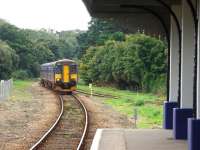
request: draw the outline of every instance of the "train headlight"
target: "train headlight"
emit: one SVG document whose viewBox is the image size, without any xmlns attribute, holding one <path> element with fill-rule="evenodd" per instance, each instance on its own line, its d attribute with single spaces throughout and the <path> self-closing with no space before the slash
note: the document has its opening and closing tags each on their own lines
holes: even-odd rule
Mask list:
<svg viewBox="0 0 200 150">
<path fill-rule="evenodd" d="M 60 79 L 58 78 L 56 78 L 56 81 L 60 81 Z"/>
</svg>

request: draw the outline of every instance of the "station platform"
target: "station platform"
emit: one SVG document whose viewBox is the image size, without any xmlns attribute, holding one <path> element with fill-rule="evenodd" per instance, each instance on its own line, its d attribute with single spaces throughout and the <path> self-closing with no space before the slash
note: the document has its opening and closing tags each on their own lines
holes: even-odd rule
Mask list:
<svg viewBox="0 0 200 150">
<path fill-rule="evenodd" d="M 156 129 L 98 129 L 96 132 L 91 148 L 91 150 L 187 150 L 187 141 L 181 140 L 174 140 L 172 137 L 172 131 L 170 130 Z"/>
</svg>

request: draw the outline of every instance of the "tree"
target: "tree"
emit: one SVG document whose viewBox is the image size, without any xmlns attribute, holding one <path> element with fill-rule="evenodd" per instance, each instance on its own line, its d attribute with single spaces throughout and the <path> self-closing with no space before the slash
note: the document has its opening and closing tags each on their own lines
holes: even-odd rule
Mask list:
<svg viewBox="0 0 200 150">
<path fill-rule="evenodd" d="M 81 33 L 77 38 L 79 46 L 78 52 L 79 50 L 79 59 L 84 54 L 86 49 L 87 49 L 91 46 L 98 46 L 103 45 L 106 41 L 111 40 L 122 41 L 125 39 L 125 35 L 122 27 L 118 26 L 112 19 L 106 19 L 108 20 L 102 19 L 92 18 L 92 19 L 89 24 L 89 28 L 88 31 Z"/>
<path fill-rule="evenodd" d="M 132 34 L 126 36 L 125 41 L 121 41 L 111 40 L 107 41 L 104 45 L 100 46 L 94 46 L 87 49 L 85 54 L 82 59 L 80 67 L 81 71 L 81 77 L 87 82 L 91 82 L 109 84 L 115 85 L 120 88 L 124 89 L 128 87 L 130 89 L 134 89 L 138 87 L 144 91 L 148 91 L 152 90 L 154 86 L 157 86 L 157 84 L 164 84 L 163 76 L 165 78 L 166 68 L 166 61 L 165 44 L 161 41 L 155 38 L 150 37 L 143 34 Z"/>
<path fill-rule="evenodd" d="M 10 78 L 12 73 L 17 67 L 18 61 L 18 57 L 13 49 L 6 43 L 0 40 L 0 57 L 1 55 L 0 60 L 0 79 L 8 79 Z"/>
<path fill-rule="evenodd" d="M 26 29 L 21 29 L 2 20 L 0 20 L 0 40 L 6 42 L 7 46 L 17 55 L 19 59 L 18 64 L 16 69 L 20 70 L 13 74 L 18 77 L 21 74 L 25 76 L 34 77 L 38 77 L 39 75 L 40 64 L 53 61 L 64 58 L 72 59 L 76 57 L 76 53 L 78 45 L 77 42 L 77 38 L 76 38 L 79 34 L 80 31 L 68 31 L 56 32 L 52 30 L 45 30 L 43 29 L 38 31 Z M 7 75 L 7 72 L 14 72 L 15 70 L 12 70 L 8 71 L 7 69 L 6 73 Z M 7 56 L 5 51 L 4 54 Z"/>
</svg>

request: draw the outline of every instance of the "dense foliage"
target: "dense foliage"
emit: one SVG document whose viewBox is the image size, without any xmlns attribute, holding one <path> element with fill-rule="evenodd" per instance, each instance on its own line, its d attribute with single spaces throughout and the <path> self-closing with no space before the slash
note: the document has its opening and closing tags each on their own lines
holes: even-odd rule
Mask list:
<svg viewBox="0 0 200 150">
<path fill-rule="evenodd" d="M 79 58 L 80 60 L 80 70 L 81 78 L 87 83 L 93 82 L 99 84 L 104 84 L 116 86 L 120 88 L 139 89 L 146 91 L 155 91 L 155 88 L 165 92 L 166 69 L 166 60 L 165 45 L 162 41 L 140 33 L 127 35 L 126 30 L 124 29 L 111 19 L 105 20 L 92 18 L 91 22 L 89 24 L 89 29 L 85 32 L 77 30 L 75 31 L 66 31 L 58 32 L 43 29 L 38 31 L 25 29 L 20 29 L 0 19 L 0 79 L 4 79 L 13 77 L 22 79 L 32 77 L 38 77 L 40 64 L 64 58 L 74 59 Z"/>
<path fill-rule="evenodd" d="M 91 47 L 86 50 L 86 53 L 82 59 L 81 66 L 81 76 L 87 83 L 92 82 L 98 83 L 112 84 L 116 85 L 121 88 L 127 88 L 127 87 L 132 89 L 139 88 L 146 91 L 150 91 L 156 86 L 164 86 L 165 79 L 166 65 L 166 61 L 165 46 L 163 42 L 155 38 L 150 37 L 143 34 L 135 34 L 133 35 L 127 35 L 124 41 L 117 41 L 113 40 L 107 41 L 104 45 Z"/>
<path fill-rule="evenodd" d="M 125 30 L 111 19 L 103 20 L 105 19 L 100 19 L 92 18 L 92 19 L 89 23 L 89 28 L 86 32 L 82 32 L 77 38 L 79 46 L 77 53 L 77 55 L 80 59 L 84 53 L 85 55 L 85 50 L 89 48 L 91 46 L 96 46 L 103 45 L 106 41 L 110 40 L 123 41 L 125 38 Z"/>
<path fill-rule="evenodd" d="M 77 41 L 76 37 L 77 37 L 80 31 L 70 31 L 56 32 L 52 31 L 42 30 L 37 31 L 31 30 L 20 29 L 15 26 L 8 23 L 0 19 L 0 57 L 0 79 L 7 79 L 12 75 L 17 78 L 21 78 L 22 76 L 31 77 L 37 77 L 39 74 L 39 68 L 40 64 L 47 62 L 52 61 L 63 58 L 74 58 L 76 54 L 77 45 Z"/>
<path fill-rule="evenodd" d="M 12 70 L 15 70 L 19 61 L 18 56 L 17 56 L 15 51 L 6 43 L 0 40 L 0 79 L 9 78 L 12 72 Z"/>
</svg>

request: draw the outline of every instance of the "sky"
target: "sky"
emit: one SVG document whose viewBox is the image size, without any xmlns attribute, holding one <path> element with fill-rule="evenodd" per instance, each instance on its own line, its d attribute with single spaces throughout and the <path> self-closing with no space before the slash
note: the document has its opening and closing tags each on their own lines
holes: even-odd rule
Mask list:
<svg viewBox="0 0 200 150">
<path fill-rule="evenodd" d="M 37 30 L 42 28 L 49 29 L 53 29 L 57 31 L 68 30 L 80 29 L 81 30 L 87 30 L 88 26 L 88 22 L 89 22 L 91 18 L 84 5 L 82 1 L 83 0 L 0 0 L 0 18 L 5 20 L 21 28 L 35 29 Z"/>
</svg>

